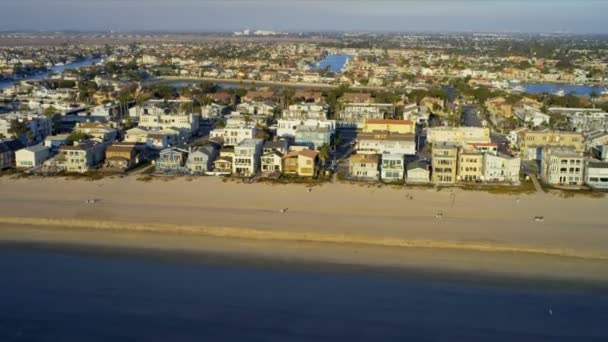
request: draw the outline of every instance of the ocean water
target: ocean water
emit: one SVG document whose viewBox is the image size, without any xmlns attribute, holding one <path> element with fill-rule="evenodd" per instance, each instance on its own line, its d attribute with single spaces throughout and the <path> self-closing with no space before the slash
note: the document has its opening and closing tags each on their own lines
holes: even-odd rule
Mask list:
<svg viewBox="0 0 608 342">
<path fill-rule="evenodd" d="M 521 85 L 527 93 L 536 94 L 547 93 L 551 94 L 555 94 L 562 91 L 566 94 L 574 93 L 575 95 L 582 96 L 588 96 L 595 92 L 598 96 L 603 92 L 608 90 L 606 87 L 600 86 L 579 85 L 565 84 L 541 83 L 522 83 Z"/>
<path fill-rule="evenodd" d="M 349 268 L 293 265 L 289 263 L 271 264 L 230 261 L 222 262 L 204 255 L 179 258 L 170 255 L 122 252 L 89 252 L 84 249 L 73 250 L 12 245 L 2 245 L 0 251 L 0 341 L 303 341 L 608 341 L 608 295 L 601 290 L 548 289 L 540 283 L 525 284 L 445 279 L 398 273 L 380 273 Z"/>
</svg>

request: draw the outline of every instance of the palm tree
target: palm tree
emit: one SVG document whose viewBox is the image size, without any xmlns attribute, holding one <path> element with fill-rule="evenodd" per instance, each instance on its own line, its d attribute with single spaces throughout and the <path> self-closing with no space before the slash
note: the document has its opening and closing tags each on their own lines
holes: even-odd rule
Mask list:
<svg viewBox="0 0 608 342">
<path fill-rule="evenodd" d="M 330 152 L 330 148 L 328 144 L 326 143 L 324 143 L 319 149 L 319 157 L 321 161 L 323 166 L 327 163 L 326 162 L 329 158 Z"/>
</svg>

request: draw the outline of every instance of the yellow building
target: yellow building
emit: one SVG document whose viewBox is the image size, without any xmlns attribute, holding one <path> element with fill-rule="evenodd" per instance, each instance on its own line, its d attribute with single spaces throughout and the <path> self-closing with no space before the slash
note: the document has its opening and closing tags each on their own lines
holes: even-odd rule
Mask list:
<svg viewBox="0 0 608 342">
<path fill-rule="evenodd" d="M 283 172 L 287 174 L 291 174 L 300 176 L 305 177 L 311 177 L 315 176 L 318 170 L 319 162 L 318 164 L 319 156 L 319 152 L 312 150 L 301 150 L 299 151 L 294 151 L 290 152 L 283 157 Z"/>
<path fill-rule="evenodd" d="M 415 134 L 415 123 L 411 121 L 407 120 L 383 119 L 369 119 L 364 122 L 361 132 L 366 133 L 370 133 L 374 132 L 381 131 L 392 133 L 407 134 Z"/>
<path fill-rule="evenodd" d="M 501 97 L 498 97 L 487 100 L 484 105 L 487 107 L 488 111 L 496 115 L 501 116 L 505 118 L 510 118 L 513 114 L 513 108 L 512 104 L 508 103 L 505 98 Z"/>
<path fill-rule="evenodd" d="M 483 155 L 480 151 L 470 148 L 461 150 L 459 157 L 458 170 L 458 179 L 462 181 L 469 182 L 481 181 L 483 176 Z"/>
<path fill-rule="evenodd" d="M 520 132 L 519 145 L 525 159 L 540 159 L 540 152 L 543 147 L 572 147 L 578 153 L 584 152 L 585 148 L 583 132 L 568 132 L 552 130 L 538 131 L 526 131 L 528 130 Z"/>
<path fill-rule="evenodd" d="M 445 142 L 455 144 L 459 146 L 465 146 L 466 144 L 479 143 L 490 143 L 491 141 L 489 128 L 475 127 L 435 127 L 427 129 L 427 142 L 431 144 L 441 143 Z"/>
<path fill-rule="evenodd" d="M 457 181 L 458 159 L 458 148 L 456 145 L 444 142 L 433 145 L 432 150 L 432 182 L 438 184 L 453 184 Z"/>
</svg>

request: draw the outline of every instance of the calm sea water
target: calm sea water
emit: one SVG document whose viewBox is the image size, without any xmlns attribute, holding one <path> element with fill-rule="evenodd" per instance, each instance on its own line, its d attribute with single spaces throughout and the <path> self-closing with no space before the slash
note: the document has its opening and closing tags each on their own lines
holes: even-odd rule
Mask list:
<svg viewBox="0 0 608 342">
<path fill-rule="evenodd" d="M 507 285 L 428 278 L 414 276 L 312 267 L 269 266 L 230 262 L 224 263 L 210 262 L 203 256 L 184 259 L 119 253 L 85 253 L 81 251 L 57 251 L 12 245 L 0 247 L 0 341 L 309 341 L 608 341 L 608 296 L 600 291 L 546 290 L 540 285 Z"/>
<path fill-rule="evenodd" d="M 555 94 L 562 91 L 566 94 L 574 93 L 575 95 L 582 96 L 589 96 L 594 92 L 598 95 L 607 90 L 607 88 L 602 86 L 576 85 L 563 84 L 541 83 L 523 83 L 521 85 L 527 93 L 536 94 L 547 93 L 551 94 Z"/>
</svg>

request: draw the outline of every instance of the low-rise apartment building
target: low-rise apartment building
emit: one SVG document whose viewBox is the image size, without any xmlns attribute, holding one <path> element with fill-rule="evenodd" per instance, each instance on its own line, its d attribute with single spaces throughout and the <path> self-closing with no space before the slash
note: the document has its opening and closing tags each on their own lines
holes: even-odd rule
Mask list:
<svg viewBox="0 0 608 342">
<path fill-rule="evenodd" d="M 520 131 L 519 145 L 523 158 L 529 160 L 541 160 L 543 149 L 547 147 L 571 147 L 578 153 L 584 152 L 585 148 L 584 137 L 582 133 L 551 130 L 539 131 L 532 131 L 526 130 L 521 132 Z"/>
<path fill-rule="evenodd" d="M 475 149 L 470 148 L 462 149 L 459 155 L 458 172 L 458 180 L 466 182 L 478 182 L 483 180 L 484 174 L 483 170 L 484 162 L 484 155 L 479 151 Z"/>
<path fill-rule="evenodd" d="M 500 154 L 485 153 L 483 156 L 483 180 L 487 182 L 502 182 L 519 183 L 521 164 L 521 158 Z"/>
<path fill-rule="evenodd" d="M 442 143 L 444 142 L 454 144 L 458 146 L 464 146 L 468 144 L 479 143 L 490 143 L 491 141 L 489 128 L 479 127 L 435 127 L 427 129 L 427 143 L 433 144 Z"/>
<path fill-rule="evenodd" d="M 416 141 L 414 134 L 409 134 L 391 133 L 384 131 L 376 131 L 369 133 L 358 133 L 356 143 L 357 154 L 393 154 L 416 155 Z"/>
</svg>

